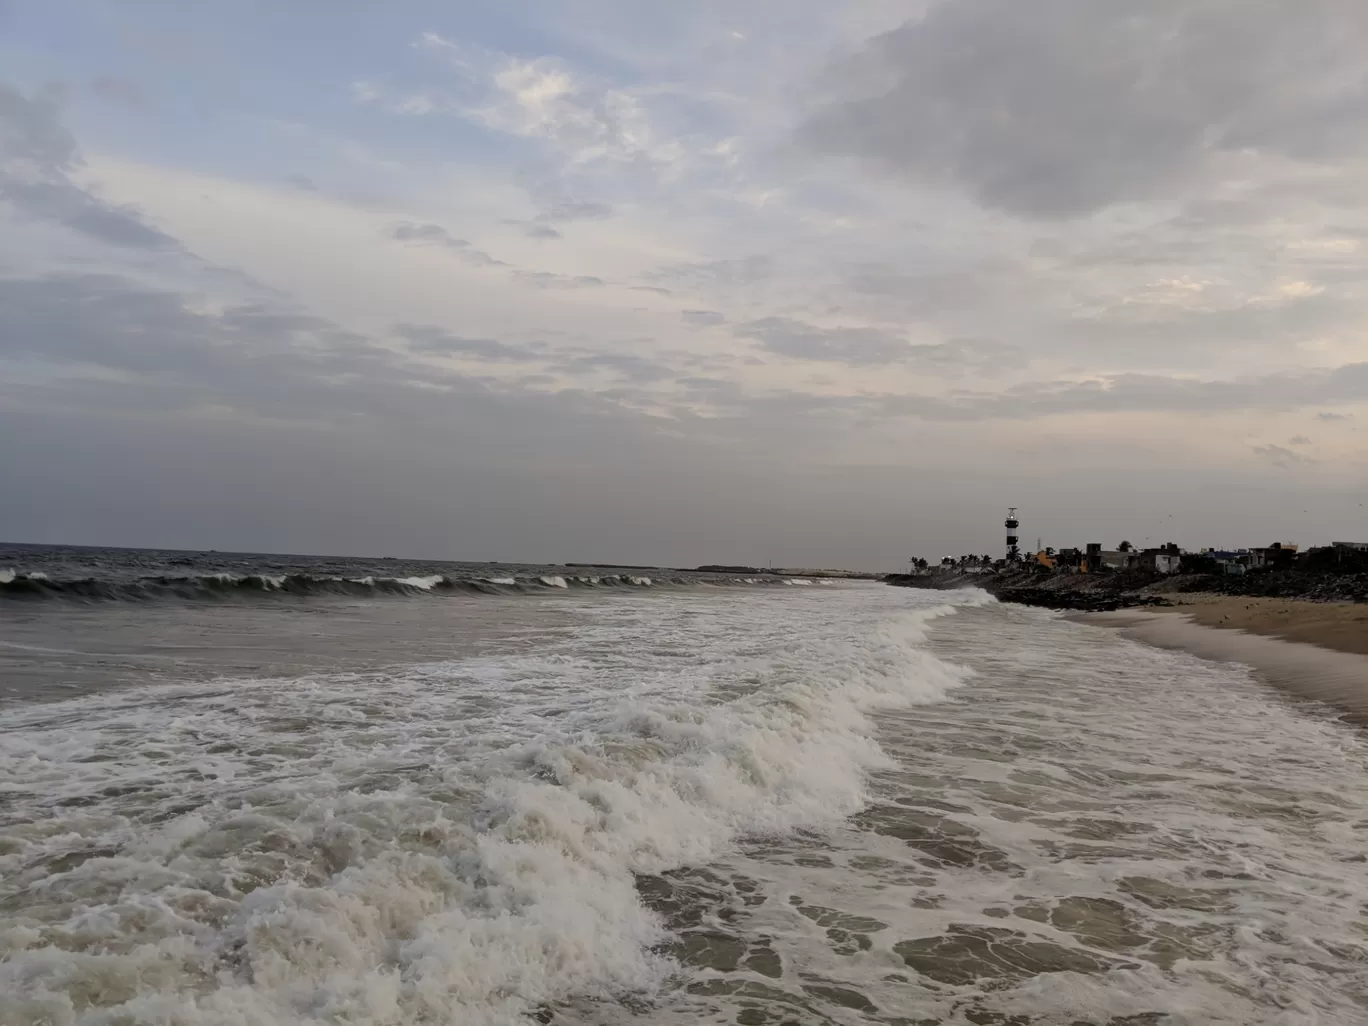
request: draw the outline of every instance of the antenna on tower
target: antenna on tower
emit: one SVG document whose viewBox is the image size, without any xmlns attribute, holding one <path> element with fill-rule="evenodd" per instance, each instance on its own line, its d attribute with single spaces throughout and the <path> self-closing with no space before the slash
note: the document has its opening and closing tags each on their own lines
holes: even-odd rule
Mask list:
<svg viewBox="0 0 1368 1026">
<path fill-rule="evenodd" d="M 1021 556 L 1019 545 L 1018 531 L 1020 524 L 1017 515 L 1017 507 L 1009 507 L 1008 514 L 1005 521 L 1006 533 L 1006 560 L 1010 563 L 1020 562 Z"/>
</svg>

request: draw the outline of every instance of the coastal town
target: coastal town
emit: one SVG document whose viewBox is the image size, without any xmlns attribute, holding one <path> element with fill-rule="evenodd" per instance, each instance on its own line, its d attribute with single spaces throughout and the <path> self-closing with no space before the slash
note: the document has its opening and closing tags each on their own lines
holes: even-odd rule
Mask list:
<svg viewBox="0 0 1368 1026">
<path fill-rule="evenodd" d="M 944 588 L 976 585 L 1007 601 L 1069 609 L 1114 609 L 1128 606 L 1172 604 L 1172 594 L 1203 592 L 1232 595 L 1297 597 L 1325 601 L 1368 601 L 1368 541 L 1339 541 L 1304 547 L 1293 541 L 1274 541 L 1264 546 L 1183 548 L 1174 543 L 1140 548 L 1123 539 L 1111 549 L 1095 541 L 1076 547 L 1021 549 L 1018 510 L 1010 507 L 1004 525 L 1006 530 L 1003 556 L 973 554 L 943 557 L 934 564 L 923 558 L 910 558 L 908 572 L 887 575 L 886 583 L 915 587 Z"/>
</svg>

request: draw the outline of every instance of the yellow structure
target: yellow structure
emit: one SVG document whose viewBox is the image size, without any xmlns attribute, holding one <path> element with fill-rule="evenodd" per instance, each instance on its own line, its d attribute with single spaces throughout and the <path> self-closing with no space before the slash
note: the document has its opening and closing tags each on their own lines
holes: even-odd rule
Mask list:
<svg viewBox="0 0 1368 1026">
<path fill-rule="evenodd" d="M 1054 569 L 1056 565 L 1054 558 L 1048 555 L 1043 550 L 1035 554 L 1034 558 L 1039 564 L 1051 569 Z"/>
</svg>

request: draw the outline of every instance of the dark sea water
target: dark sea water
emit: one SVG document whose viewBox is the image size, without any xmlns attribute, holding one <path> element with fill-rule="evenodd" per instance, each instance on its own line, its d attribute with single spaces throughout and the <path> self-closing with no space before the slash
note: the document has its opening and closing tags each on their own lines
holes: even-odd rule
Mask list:
<svg viewBox="0 0 1368 1026">
<path fill-rule="evenodd" d="M 999 1024 L 1360 1024 L 1368 1020 L 1368 743 L 1313 704 L 1290 704 L 1238 667 L 1159 650 L 1037 610 L 999 605 L 983 594 L 624 570 L 4 548 L 0 568 L 17 587 L 0 601 L 0 1017 L 4 1026 L 328 1024 Z"/>
</svg>

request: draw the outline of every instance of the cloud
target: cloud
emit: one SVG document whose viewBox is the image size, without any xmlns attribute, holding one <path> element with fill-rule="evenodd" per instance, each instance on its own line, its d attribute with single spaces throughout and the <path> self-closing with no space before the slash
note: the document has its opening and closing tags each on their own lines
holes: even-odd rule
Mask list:
<svg viewBox="0 0 1368 1026">
<path fill-rule="evenodd" d="M 769 317 L 737 325 L 734 330 L 738 336 L 756 341 L 767 351 L 793 358 L 842 363 L 854 366 L 902 364 L 925 374 L 943 377 L 956 377 L 971 373 L 987 376 L 1026 367 L 1030 360 L 1019 347 L 988 338 L 955 338 L 943 343 L 913 345 L 899 332 L 873 327 L 822 327 L 785 317 Z"/>
<path fill-rule="evenodd" d="M 989 338 L 956 338 L 943 343 L 913 346 L 906 358 L 920 370 L 948 377 L 975 374 L 982 376 L 993 376 L 1008 371 L 1020 370 L 1029 366 L 1030 358 L 1020 347 Z"/>
<path fill-rule="evenodd" d="M 395 327 L 395 333 L 405 340 L 413 351 L 434 355 L 468 357 L 488 362 L 507 362 L 514 363 L 540 361 L 546 360 L 545 347 L 540 345 L 515 345 L 492 339 L 480 338 L 464 338 L 438 327 L 401 324 Z"/>
<path fill-rule="evenodd" d="M 629 353 L 618 353 L 590 352 L 564 358 L 553 364 L 553 369 L 568 374 L 581 374 L 585 372 L 608 371 L 625 380 L 636 383 L 645 383 L 665 381 L 675 378 L 676 374 L 668 365 Z"/>
<path fill-rule="evenodd" d="M 404 222 L 394 226 L 391 232 L 392 237 L 400 241 L 435 245 L 457 250 L 467 250 L 471 245 L 466 240 L 453 237 L 445 227 L 434 223 L 420 223 Z"/>
<path fill-rule="evenodd" d="M 852 365 L 874 365 L 891 363 L 907 357 L 910 348 L 905 338 L 882 329 L 863 327 L 824 328 L 785 317 L 772 316 L 737 325 L 735 331 L 738 336 L 756 341 L 763 349 L 779 355 L 808 360 L 837 362 Z"/>
<path fill-rule="evenodd" d="M 686 324 L 692 327 L 707 327 L 719 325 L 726 322 L 726 317 L 720 312 L 709 310 L 685 310 L 680 312 L 680 319 Z"/>
<path fill-rule="evenodd" d="M 1308 446 L 1313 444 L 1311 439 L 1303 435 L 1296 435 L 1291 438 L 1288 443 L 1289 445 L 1304 446 Z"/>
<path fill-rule="evenodd" d="M 1316 413 L 1316 418 L 1321 421 L 1328 422 L 1335 422 L 1346 421 L 1352 419 L 1351 415 L 1325 411 Z"/>
<path fill-rule="evenodd" d="M 666 265 L 649 272 L 648 279 L 660 282 L 668 282 L 683 288 L 703 289 L 720 286 L 739 286 L 752 285 L 772 276 L 775 271 L 775 262 L 773 258 L 763 254 L 754 254 L 745 258 L 690 262 Z"/>
<path fill-rule="evenodd" d="M 580 289 L 601 287 L 605 284 L 604 280 L 596 276 L 584 275 L 566 275 L 543 271 L 516 270 L 512 272 L 514 279 L 524 284 L 541 289 Z"/>
<path fill-rule="evenodd" d="M 477 267 L 504 267 L 509 266 L 506 262 L 493 258 L 489 254 L 475 248 L 466 240 L 452 236 L 446 228 L 434 223 L 401 222 L 391 229 L 390 235 L 393 239 L 412 245 L 423 245 L 439 247 L 449 250 L 467 264 Z"/>
<path fill-rule="evenodd" d="M 590 200 L 560 198 L 530 221 L 511 219 L 507 222 L 521 228 L 528 237 L 539 239 L 559 239 L 563 237 L 562 231 L 557 227 L 576 222 L 605 220 L 613 216 L 613 208 L 608 204 Z"/>
<path fill-rule="evenodd" d="M 944 396 L 922 395 L 885 396 L 878 401 L 882 410 L 930 420 L 1025 420 L 1079 413 L 1177 412 L 1203 414 L 1237 411 L 1288 411 L 1329 402 L 1358 402 L 1368 393 L 1368 362 L 1309 372 L 1264 375 L 1228 380 L 1204 380 L 1159 375 L 1125 374 L 1072 381 L 1036 381 L 1014 385 L 997 392 L 956 391 Z"/>
<path fill-rule="evenodd" d="M 834 71 L 836 84 L 849 94 L 808 118 L 801 136 L 818 150 L 864 158 L 898 179 L 961 188 L 985 206 L 1033 218 L 1052 219 L 1088 214 L 1120 202 L 1155 199 L 1190 187 L 1205 176 L 1221 175 L 1226 164 L 1260 154 L 1310 163 L 1328 163 L 1362 154 L 1368 143 L 1368 73 L 1361 56 L 1368 48 L 1368 8 L 1351 0 L 1311 0 L 1295 7 L 1278 0 L 1154 0 L 1139 7 L 1127 0 L 954 0 L 881 35 Z"/>
<path fill-rule="evenodd" d="M 590 200 L 562 199 L 538 216 L 540 220 L 556 223 L 563 223 L 575 221 L 604 220 L 613 216 L 614 211 L 612 206 L 606 203 Z"/>
<path fill-rule="evenodd" d="M 528 237 L 542 239 L 560 239 L 562 236 L 561 232 L 547 224 L 533 223 L 523 226 L 525 233 Z"/>
<path fill-rule="evenodd" d="M 453 77 L 452 88 L 431 90 L 394 97 L 372 82 L 357 82 L 351 89 L 358 102 L 387 104 L 395 112 L 410 115 L 454 114 L 496 133 L 540 142 L 570 165 L 581 167 L 600 163 L 662 165 L 680 156 L 676 142 L 658 132 L 644 96 L 582 71 L 556 56 L 527 57 L 464 45 L 428 31 L 418 40 L 418 49 L 443 56 Z"/>
<path fill-rule="evenodd" d="M 58 90 L 43 90 L 29 97 L 8 86 L 0 85 L 0 198 L 26 217 L 58 223 L 80 234 L 108 245 L 143 250 L 172 250 L 180 248 L 174 239 L 146 222 L 139 211 L 110 204 L 75 183 L 70 177 L 83 163 L 75 141 L 59 121 L 61 94 Z"/>
<path fill-rule="evenodd" d="M 1251 450 L 1263 460 L 1280 469 L 1289 470 L 1301 465 L 1307 465 L 1317 463 L 1314 459 L 1280 446 L 1271 444 L 1262 446 L 1256 446 Z"/>
</svg>

